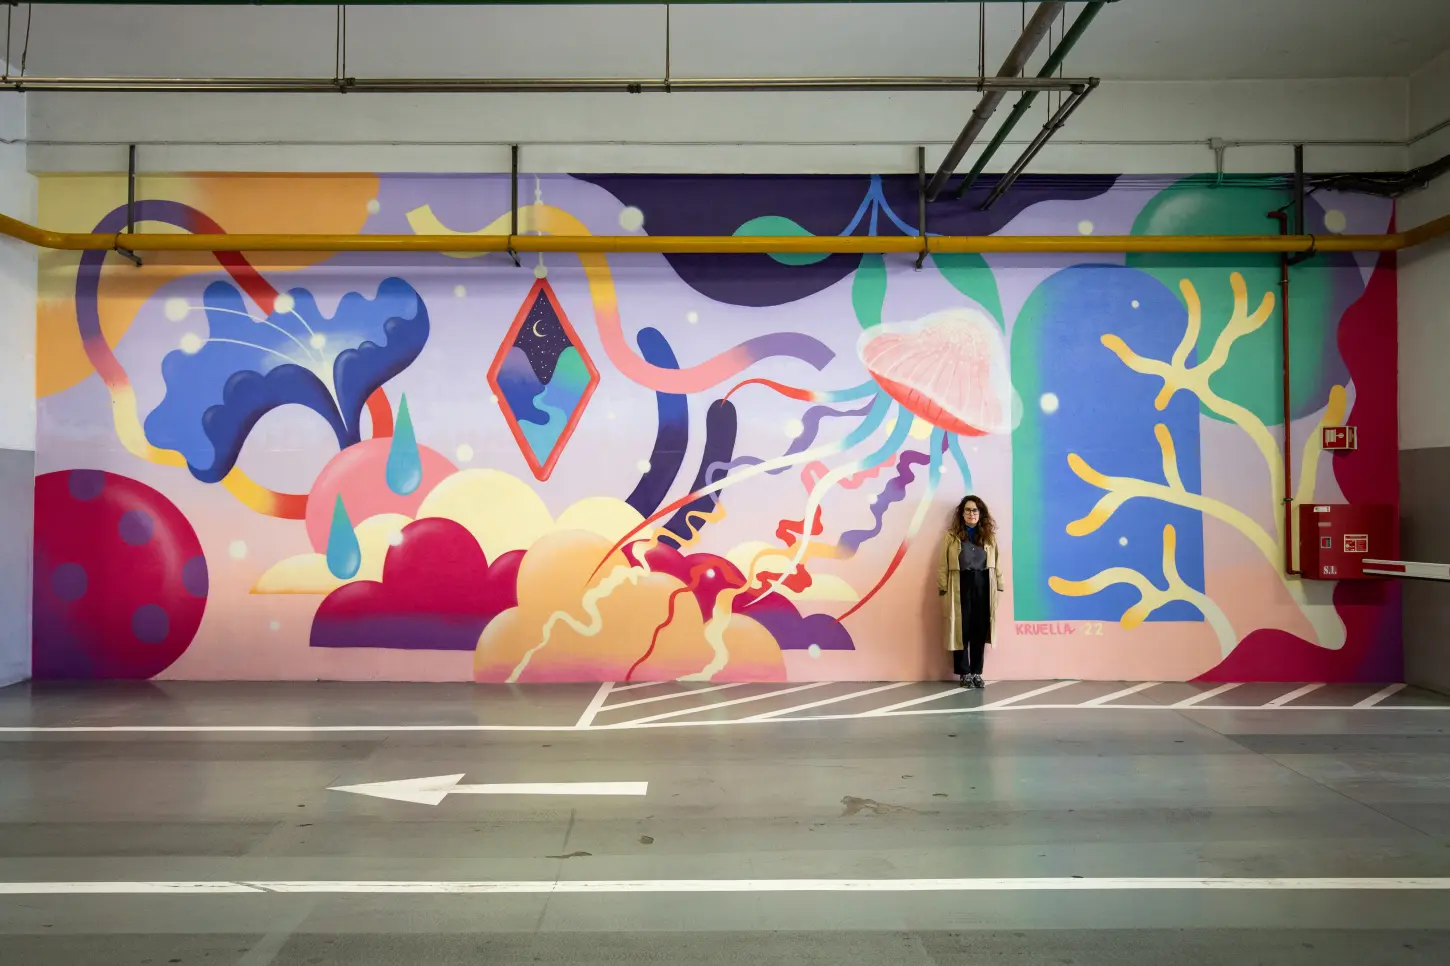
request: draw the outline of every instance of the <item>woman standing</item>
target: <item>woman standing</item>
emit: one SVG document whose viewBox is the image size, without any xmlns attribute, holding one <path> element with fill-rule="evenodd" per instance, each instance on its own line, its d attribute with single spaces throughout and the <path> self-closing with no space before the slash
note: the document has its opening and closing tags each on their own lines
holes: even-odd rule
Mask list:
<svg viewBox="0 0 1450 966">
<path fill-rule="evenodd" d="M 938 590 L 943 602 L 948 649 L 953 653 L 954 670 L 962 687 L 984 688 L 983 670 L 984 654 L 994 632 L 997 593 L 1004 589 L 998 562 L 994 522 L 985 503 L 976 495 L 967 495 L 958 505 L 946 533 L 938 567 Z"/>
</svg>

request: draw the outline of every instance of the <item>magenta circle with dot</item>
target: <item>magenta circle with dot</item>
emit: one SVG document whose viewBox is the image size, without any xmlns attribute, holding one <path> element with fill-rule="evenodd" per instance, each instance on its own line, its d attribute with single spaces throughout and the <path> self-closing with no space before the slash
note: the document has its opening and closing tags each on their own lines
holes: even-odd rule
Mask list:
<svg viewBox="0 0 1450 966">
<path fill-rule="evenodd" d="M 48 473 L 37 477 L 35 493 L 35 551 L 33 673 L 36 679 L 145 679 L 164 671 L 189 647 L 200 625 L 209 589 L 207 564 L 195 531 L 179 509 L 158 491 L 136 480 L 103 471 L 83 469 Z"/>
</svg>

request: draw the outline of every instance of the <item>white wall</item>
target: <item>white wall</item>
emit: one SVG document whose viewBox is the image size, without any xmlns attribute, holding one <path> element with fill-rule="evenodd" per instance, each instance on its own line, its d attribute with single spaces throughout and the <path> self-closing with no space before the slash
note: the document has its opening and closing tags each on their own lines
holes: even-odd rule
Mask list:
<svg viewBox="0 0 1450 966">
<path fill-rule="evenodd" d="M 139 143 L 142 170 L 423 171 L 507 171 L 509 144 L 520 143 L 526 171 L 800 172 L 805 173 L 914 171 L 916 144 L 928 146 L 928 164 L 937 164 L 976 102 L 976 93 L 806 93 L 741 94 L 443 95 L 30 94 L 31 171 L 116 171 L 125 167 L 125 144 Z M 1285 171 L 1292 166 L 1291 141 L 1307 141 L 1307 165 L 1315 171 L 1401 169 L 1407 160 L 1406 81 L 1392 78 L 1342 80 L 1105 82 L 1033 165 L 1033 171 L 1087 173 L 1191 173 L 1214 169 L 1207 139 L 1278 141 L 1278 145 L 1234 147 L 1226 153 L 1226 170 L 1237 172 Z M 1041 98 L 991 169 L 1005 169 L 1046 120 L 1046 98 Z"/>
<path fill-rule="evenodd" d="M 1450 359 L 1450 241 L 1443 239 L 1401 254 L 1399 265 L 1399 388 L 1402 555 L 1409 559 L 1450 563 L 1450 518 L 1444 513 L 1445 495 L 1450 486 L 1450 393 L 1446 389 L 1445 371 Z M 1404 590 L 1404 634 L 1405 680 L 1450 694 L 1450 585 L 1409 581 Z M 1410 123 L 1422 131 L 1450 115 L 1450 56 L 1450 51 L 1411 78 L 1409 104 Z M 1401 198 L 1398 214 L 1400 227 L 1412 227 L 1450 212 L 1450 177 L 1442 177 L 1427 189 Z M 1411 164 L 1424 164 L 1450 152 L 1450 130 L 1444 130 L 1411 146 Z"/>
<path fill-rule="evenodd" d="M 1429 130 L 1450 118 L 1450 49 L 1411 77 L 1408 88 L 1409 120 L 1410 131 L 1414 134 Z M 1450 124 L 1411 146 L 1409 162 L 1410 166 L 1418 166 L 1450 154 Z"/>
<path fill-rule="evenodd" d="M 1450 395 L 1445 388 L 1445 368 L 1450 359 L 1450 242 L 1442 240 L 1401 254 L 1399 265 L 1400 448 L 1405 449 L 1450 446 Z M 1410 123 L 1420 131 L 1450 116 L 1450 50 L 1410 80 Z M 1399 228 L 1413 227 L 1450 212 L 1450 176 L 1444 176 L 1424 190 L 1401 198 L 1398 209 Z M 1418 166 L 1450 153 L 1450 127 L 1413 145 L 1411 162 Z"/>
<path fill-rule="evenodd" d="M 7 238 L 0 238 L 0 686 L 30 677 L 31 546 L 35 436 L 36 432 L 35 383 L 37 257 L 34 248 Z M 25 95 L 0 94 L 0 212 L 34 222 L 36 210 L 36 179 L 27 172 L 24 143 L 10 143 L 24 138 L 26 123 Z"/>
</svg>

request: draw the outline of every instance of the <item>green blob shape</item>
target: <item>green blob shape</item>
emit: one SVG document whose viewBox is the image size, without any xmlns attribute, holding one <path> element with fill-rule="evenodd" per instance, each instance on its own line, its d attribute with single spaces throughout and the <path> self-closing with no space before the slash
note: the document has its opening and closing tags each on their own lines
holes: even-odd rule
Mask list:
<svg viewBox="0 0 1450 966">
<path fill-rule="evenodd" d="M 1233 315 L 1234 298 L 1230 277 L 1236 271 L 1245 279 L 1250 314 L 1258 307 L 1266 293 L 1274 293 L 1274 313 L 1258 330 L 1235 341 L 1225 364 L 1210 380 L 1210 387 L 1222 397 L 1243 406 L 1267 424 L 1283 419 L 1282 378 L 1280 259 L 1275 253 L 1128 253 L 1125 263 L 1153 275 L 1183 300 L 1180 284 L 1186 278 L 1197 291 L 1202 308 L 1196 360 L 1206 359 Z M 1194 176 L 1159 193 L 1144 208 L 1133 225 L 1133 235 L 1232 235 L 1277 233 L 1277 223 L 1266 214 L 1290 203 L 1290 192 L 1281 189 L 1231 186 L 1213 187 L 1213 177 Z M 1290 268 L 1291 413 L 1297 418 L 1317 410 L 1326 403 L 1332 374 L 1338 366 L 1332 266 L 1322 256 Z M 1224 418 L 1201 408 L 1204 414 L 1224 422 Z"/>
<path fill-rule="evenodd" d="M 854 274 L 852 288 L 852 303 L 862 329 L 868 329 L 882 324 L 887 281 L 884 259 L 880 254 L 863 255 L 860 265 Z"/>
<path fill-rule="evenodd" d="M 814 234 L 788 217 L 771 215 L 766 215 L 749 220 L 737 228 L 733 234 L 737 236 L 801 237 L 814 237 Z M 769 257 L 782 264 L 796 266 L 815 264 L 831 256 L 827 253 L 769 253 Z"/>
<path fill-rule="evenodd" d="M 399 495 L 408 495 L 415 491 L 421 483 L 423 475 L 420 455 L 405 393 L 401 398 L 385 472 L 385 479 L 391 491 Z"/>
<path fill-rule="evenodd" d="M 1053 299 L 1039 285 L 1025 302 L 1014 323 L 1010 343 L 1011 383 L 1023 400 L 1038 400 L 1043 392 L 1040 362 L 1042 320 L 1051 313 Z M 1012 431 L 1012 506 L 1023 508 L 1042 506 L 1044 498 L 1043 448 L 1040 444 L 1042 414 L 1036 405 L 1026 405 L 1021 423 Z M 1042 589 L 1032 577 L 1042 571 L 1044 551 L 1039 525 L 1025 513 L 1013 515 L 1012 552 L 1014 611 L 1021 614 L 1040 614 L 1046 611 Z"/>
<path fill-rule="evenodd" d="M 961 293 L 983 307 L 1005 328 L 1005 323 L 996 280 L 984 257 L 978 253 L 944 253 L 930 256 L 941 274 Z"/>
</svg>

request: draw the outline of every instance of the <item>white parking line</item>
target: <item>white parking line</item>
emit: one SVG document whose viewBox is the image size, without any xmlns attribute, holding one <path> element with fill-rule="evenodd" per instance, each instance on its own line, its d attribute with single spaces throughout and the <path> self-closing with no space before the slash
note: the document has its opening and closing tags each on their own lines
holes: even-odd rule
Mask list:
<svg viewBox="0 0 1450 966">
<path fill-rule="evenodd" d="M 1325 686 L 1322 684 L 1308 684 L 1276 698 L 1266 703 L 1265 707 L 1280 707 L 1288 704 L 1307 694 Z"/>
<path fill-rule="evenodd" d="M 984 711 L 1005 707 L 1038 695 L 1046 693 L 1079 683 L 1075 679 L 1055 682 L 1051 684 L 982 705 L 979 709 Z"/>
<path fill-rule="evenodd" d="M 124 881 L 108 882 L 82 881 L 0 882 L 0 895 L 226 895 L 269 893 L 298 894 L 586 894 L 614 893 L 675 894 L 842 892 L 869 893 L 905 892 L 1122 891 L 1450 891 L 1450 877 L 1282 877 L 1266 878 L 1074 877 L 1020 877 L 1014 878 L 820 879 L 580 880 L 533 880 L 511 881 L 463 880 L 402 881 L 366 880 L 222 881 L 208 882 Z"/>
<path fill-rule="evenodd" d="M 617 684 L 613 687 L 613 693 L 620 693 L 633 690 L 658 686 L 664 684 L 669 683 L 673 684 L 673 681 L 667 682 L 651 681 L 653 682 L 645 682 L 625 684 L 621 685 Z"/>
<path fill-rule="evenodd" d="M 786 708 L 762 713 L 743 720 L 761 721 L 787 715 L 796 712 L 846 701 L 867 695 L 896 689 L 915 682 L 896 682 L 846 694 Z"/>
<path fill-rule="evenodd" d="M 601 684 L 575 724 L 575 729 L 585 729 L 591 727 L 594 719 L 607 700 L 613 686 L 609 681 Z"/>
<path fill-rule="evenodd" d="M 629 707 L 675 699 L 738 687 L 742 684 L 738 682 L 698 688 L 692 688 L 661 695 L 653 695 L 649 697 L 603 706 L 600 711 L 613 711 Z"/>
<path fill-rule="evenodd" d="M 1143 682 L 1084 702 L 1081 707 L 1096 707 L 1107 704 L 1113 701 L 1148 689 L 1162 682 Z"/>
<path fill-rule="evenodd" d="M 1404 689 L 1407 685 L 1402 683 L 1388 685 L 1372 695 L 1356 703 L 1353 708 L 1365 709 L 1377 706 L 1380 702 Z"/>
<path fill-rule="evenodd" d="M 953 686 L 952 688 L 891 705 L 862 712 L 863 717 L 872 717 L 887 714 L 895 711 L 938 700 L 963 693 L 964 689 L 959 686 Z"/>
<path fill-rule="evenodd" d="M 1187 708 L 1198 704 L 1217 695 L 1239 687 L 1241 683 L 1228 683 L 1199 693 L 1191 697 L 1172 704 L 1171 708 Z"/>
<path fill-rule="evenodd" d="M 1148 682 L 1079 703 L 1023 703 L 1036 696 L 1077 682 L 1058 682 L 982 705 L 919 709 L 915 706 L 961 693 L 957 687 L 881 708 L 856 713 L 790 717 L 792 712 L 862 696 L 877 688 L 733 720 L 667 720 L 824 686 L 826 681 L 789 687 L 741 699 L 700 706 L 609 725 L 592 723 L 610 696 L 622 689 L 603 684 L 594 697 L 601 706 L 588 708 L 575 725 L 553 725 L 390 723 L 325 725 L 301 724 L 158 725 L 154 724 L 59 725 L 0 725 L 0 735 L 92 734 L 125 735 L 192 734 L 312 734 L 335 733 L 370 734 L 449 733 L 557 733 L 677 727 L 716 727 L 730 725 L 846 721 L 876 718 L 886 714 L 897 717 L 974 714 L 985 711 L 1030 712 L 1034 711 L 1159 712 L 1192 708 L 1196 713 L 1279 712 L 1372 712 L 1381 714 L 1450 712 L 1450 702 L 1385 705 L 1383 700 L 1405 689 L 1405 684 L 1391 684 L 1353 705 L 1286 703 L 1294 701 L 1303 688 L 1263 705 L 1204 705 L 1199 703 L 1240 685 L 1224 684 L 1174 704 L 1112 703 L 1118 698 L 1152 685 Z M 878 688 L 884 690 L 913 682 L 895 682 Z"/>
<path fill-rule="evenodd" d="M 681 716 L 707 712 L 723 708 L 772 698 L 824 686 L 833 682 L 815 682 L 797 686 L 712 704 L 676 710 L 616 724 L 600 726 L 605 729 L 624 728 Z"/>
</svg>

